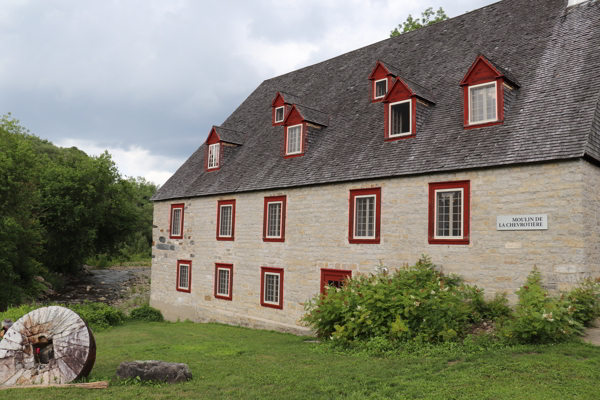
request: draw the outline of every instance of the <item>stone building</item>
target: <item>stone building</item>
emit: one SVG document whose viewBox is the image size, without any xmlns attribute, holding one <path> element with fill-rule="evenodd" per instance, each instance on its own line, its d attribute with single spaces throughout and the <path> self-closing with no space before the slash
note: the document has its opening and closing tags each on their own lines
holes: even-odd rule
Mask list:
<svg viewBox="0 0 600 400">
<path fill-rule="evenodd" d="M 381 265 L 391 268 L 413 263 L 425 252 L 445 273 L 456 273 L 490 293 L 516 290 L 536 265 L 549 289 L 564 290 L 586 276 L 598 276 L 600 269 L 600 0 L 505 0 L 458 17 L 410 32 L 263 82 L 221 125 L 212 128 L 207 139 L 153 198 L 155 202 L 151 303 L 169 318 L 214 321 L 295 332 L 305 332 L 299 321 L 304 312 L 303 303 L 328 285 L 337 285 L 348 275 L 377 272 Z"/>
</svg>

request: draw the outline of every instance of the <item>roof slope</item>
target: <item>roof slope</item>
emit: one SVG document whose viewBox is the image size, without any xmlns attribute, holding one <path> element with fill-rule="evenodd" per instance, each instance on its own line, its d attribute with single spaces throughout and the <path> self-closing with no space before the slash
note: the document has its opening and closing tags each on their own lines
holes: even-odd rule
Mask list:
<svg viewBox="0 0 600 400">
<path fill-rule="evenodd" d="M 395 176 L 581 157 L 585 155 L 600 159 L 600 130 L 596 119 L 600 86 L 600 1 L 591 1 L 566 9 L 567 0 L 505 0 L 461 16 L 394 37 L 317 64 L 265 81 L 246 99 L 224 123 L 224 127 L 245 133 L 245 142 L 218 172 L 205 173 L 202 167 L 204 152 L 202 145 L 160 189 L 152 199 L 160 200 Z M 435 97 L 436 103 L 414 138 L 390 142 L 384 142 L 384 106 L 381 102 L 371 103 L 368 76 L 376 62 L 382 59 L 401 68 L 402 77 L 426 86 Z M 475 129 L 463 129 L 462 95 L 459 83 L 479 54 L 484 54 L 516 78 L 521 86 L 505 116 L 505 124 Z M 329 115 L 329 125 L 320 131 L 303 157 L 284 159 L 281 155 L 284 135 L 282 126 L 272 126 L 271 102 L 276 92 L 281 89 L 300 94 L 305 102 Z"/>
</svg>

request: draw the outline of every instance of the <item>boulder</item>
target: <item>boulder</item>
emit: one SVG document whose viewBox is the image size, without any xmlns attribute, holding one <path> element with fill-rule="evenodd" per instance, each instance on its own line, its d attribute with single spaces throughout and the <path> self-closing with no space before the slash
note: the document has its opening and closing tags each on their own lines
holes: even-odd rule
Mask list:
<svg viewBox="0 0 600 400">
<path fill-rule="evenodd" d="M 163 381 L 169 383 L 175 383 L 190 380 L 192 376 L 187 364 L 181 363 L 173 363 L 161 361 L 148 360 L 146 361 L 141 361 L 125 362 L 121 363 L 116 372 L 118 378 L 122 379 L 135 378 L 139 376 L 142 381 Z"/>
</svg>

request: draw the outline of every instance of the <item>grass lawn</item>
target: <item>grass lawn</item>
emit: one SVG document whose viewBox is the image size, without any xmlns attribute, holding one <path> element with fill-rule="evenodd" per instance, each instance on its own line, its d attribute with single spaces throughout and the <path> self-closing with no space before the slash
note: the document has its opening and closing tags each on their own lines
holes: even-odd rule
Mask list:
<svg viewBox="0 0 600 400">
<path fill-rule="evenodd" d="M 109 388 L 102 390 L 70 389 L 14 389 L 2 393 L 12 399 L 222 399 L 383 399 L 596 399 L 600 398 L 600 347 L 576 343 L 535 347 L 531 346 L 477 353 L 470 355 L 369 357 L 362 355 L 343 355 L 326 352 L 319 345 L 305 343 L 306 338 L 285 334 L 212 324 L 174 323 L 128 323 L 95 335 L 98 348 L 97 359 L 89 380 L 112 380 Z M 122 385 L 114 381 L 116 368 L 123 361 L 150 359 L 188 363 L 193 375 L 193 381 L 171 385 Z"/>
</svg>

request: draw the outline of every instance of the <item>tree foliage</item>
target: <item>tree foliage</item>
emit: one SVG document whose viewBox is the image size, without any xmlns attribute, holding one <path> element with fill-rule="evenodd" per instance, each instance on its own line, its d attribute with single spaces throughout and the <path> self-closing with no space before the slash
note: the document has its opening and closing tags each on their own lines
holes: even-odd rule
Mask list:
<svg viewBox="0 0 600 400">
<path fill-rule="evenodd" d="M 432 7 L 428 7 L 421 15 L 423 17 L 414 19 L 409 13 L 409 15 L 404 23 L 400 23 L 395 29 L 390 32 L 390 37 L 400 36 L 403 33 L 409 32 L 420 28 L 429 25 L 448 19 L 448 17 L 441 6 L 437 11 L 434 12 Z"/>
<path fill-rule="evenodd" d="M 76 148 L 60 148 L 31 134 L 18 124 L 18 120 L 12 119 L 10 115 L 0 118 L 0 250 L 0 307 L 18 303 L 25 295 L 34 295 L 40 284 L 33 278 L 46 272 L 67 274 L 77 272 L 88 258 L 100 253 L 113 256 L 122 254 L 124 248 L 135 243 L 149 253 L 152 229 L 152 204 L 148 201 L 156 189 L 155 185 L 140 178 L 123 179 L 107 151 L 98 157 L 91 157 Z"/>
</svg>

